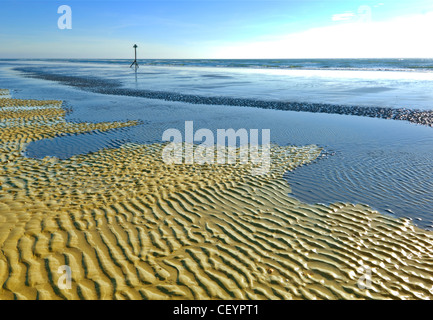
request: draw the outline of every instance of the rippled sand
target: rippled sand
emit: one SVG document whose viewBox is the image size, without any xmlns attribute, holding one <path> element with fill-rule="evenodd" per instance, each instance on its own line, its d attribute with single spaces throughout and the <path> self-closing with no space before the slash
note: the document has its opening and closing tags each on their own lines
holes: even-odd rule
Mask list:
<svg viewBox="0 0 433 320">
<path fill-rule="evenodd" d="M 28 142 L 65 133 L 78 133 L 96 130 L 103 131 L 137 124 L 133 122 L 123 122 L 90 124 L 65 122 L 61 101 L 45 101 L 0 99 L 0 299 L 268 299 L 284 299 L 431 298 L 433 294 L 433 233 L 416 228 L 410 222 L 380 215 L 367 206 L 337 203 L 330 206 L 305 204 L 287 196 L 290 188 L 282 177 L 283 173 L 316 158 L 321 151 L 317 146 L 293 147 L 272 146 L 271 172 L 264 176 L 251 176 L 251 164 L 221 165 L 167 165 L 160 159 L 164 144 L 143 145 L 127 144 L 117 149 L 109 149 L 64 160 L 48 157 L 41 160 L 24 158 L 22 154 Z M 59 284 L 59 266 L 68 265 L 72 273 L 72 289 L 63 289 Z"/>
<path fill-rule="evenodd" d="M 0 89 L 0 98 L 8 98 L 10 97 L 10 93 L 8 89 Z"/>
</svg>

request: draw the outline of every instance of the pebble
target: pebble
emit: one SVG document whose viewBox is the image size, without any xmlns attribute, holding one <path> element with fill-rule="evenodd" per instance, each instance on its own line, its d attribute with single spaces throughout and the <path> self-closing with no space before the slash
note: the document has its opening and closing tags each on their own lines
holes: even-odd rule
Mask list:
<svg viewBox="0 0 433 320">
<path fill-rule="evenodd" d="M 293 102 L 285 101 L 268 101 L 255 99 L 212 96 L 204 96 L 171 92 L 131 89 L 121 87 L 121 84 L 113 80 L 109 80 L 97 78 L 83 78 L 72 76 L 50 74 L 31 67 L 22 67 L 14 69 L 23 72 L 26 76 L 66 83 L 68 85 L 88 90 L 96 93 L 143 97 L 151 99 L 158 99 L 168 101 L 176 101 L 194 104 L 219 105 L 254 107 L 266 109 L 276 109 L 281 110 L 350 115 L 387 119 L 402 120 L 433 127 L 433 110 L 422 110 L 406 108 L 374 107 L 343 105 L 320 103 Z"/>
</svg>

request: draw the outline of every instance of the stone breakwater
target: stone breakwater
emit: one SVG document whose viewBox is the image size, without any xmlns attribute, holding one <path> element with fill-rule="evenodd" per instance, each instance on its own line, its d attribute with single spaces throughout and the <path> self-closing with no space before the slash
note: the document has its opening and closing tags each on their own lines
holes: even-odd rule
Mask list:
<svg viewBox="0 0 433 320">
<path fill-rule="evenodd" d="M 60 82 L 70 86 L 76 87 L 96 93 L 128 96 L 132 96 L 169 101 L 184 102 L 194 104 L 221 105 L 251 107 L 292 111 L 349 115 L 377 118 L 399 120 L 403 120 L 418 124 L 433 127 L 433 110 L 427 110 L 411 109 L 403 107 L 398 108 L 371 106 L 372 107 L 318 103 L 296 102 L 252 99 L 217 96 L 204 96 L 163 91 L 142 90 L 123 88 L 117 81 L 94 78 L 88 78 L 51 74 L 39 71 L 35 71 L 31 68 L 15 68 L 15 70 L 23 72 L 27 76 L 42 79 Z"/>
</svg>

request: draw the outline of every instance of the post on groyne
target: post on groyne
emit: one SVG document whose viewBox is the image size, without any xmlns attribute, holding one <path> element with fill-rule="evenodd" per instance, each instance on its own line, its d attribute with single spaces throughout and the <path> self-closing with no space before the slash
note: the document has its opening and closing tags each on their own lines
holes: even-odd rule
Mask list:
<svg viewBox="0 0 433 320">
<path fill-rule="evenodd" d="M 137 50 L 136 50 L 138 46 L 135 43 L 133 47 L 135 51 L 135 59 L 130 66 L 131 68 L 134 64 L 135 66 L 135 70 L 138 70 L 136 69 L 140 67 L 139 66 L 137 62 Z"/>
</svg>

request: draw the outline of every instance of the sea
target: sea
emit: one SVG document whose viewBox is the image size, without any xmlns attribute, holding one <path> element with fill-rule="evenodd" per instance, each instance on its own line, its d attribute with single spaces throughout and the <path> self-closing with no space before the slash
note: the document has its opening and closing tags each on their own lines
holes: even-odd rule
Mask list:
<svg viewBox="0 0 433 320">
<path fill-rule="evenodd" d="M 162 133 L 171 127 L 183 131 L 186 121 L 193 121 L 195 130 L 206 128 L 216 132 L 217 129 L 271 129 L 271 142 L 281 145 L 300 145 L 315 144 L 323 148 L 322 156 L 312 163 L 285 174 L 292 191 L 289 195 L 305 202 L 330 204 L 336 202 L 363 203 L 386 215 L 409 219 L 422 228 L 433 230 L 433 127 L 413 121 L 398 120 L 375 114 L 381 110 L 402 110 L 429 114 L 433 109 L 433 59 L 260 59 L 256 60 L 188 59 L 138 59 L 139 68 L 130 67 L 132 59 L 0 59 L 0 88 L 10 89 L 14 98 L 61 99 L 68 111 L 67 121 L 88 122 L 137 120 L 141 123 L 135 127 L 112 130 L 108 132 L 61 136 L 34 142 L 28 145 L 25 156 L 35 158 L 54 156 L 64 159 L 76 155 L 119 146 L 125 143 L 149 143 L 162 142 Z M 340 113 L 341 107 L 358 112 Z"/>
</svg>

